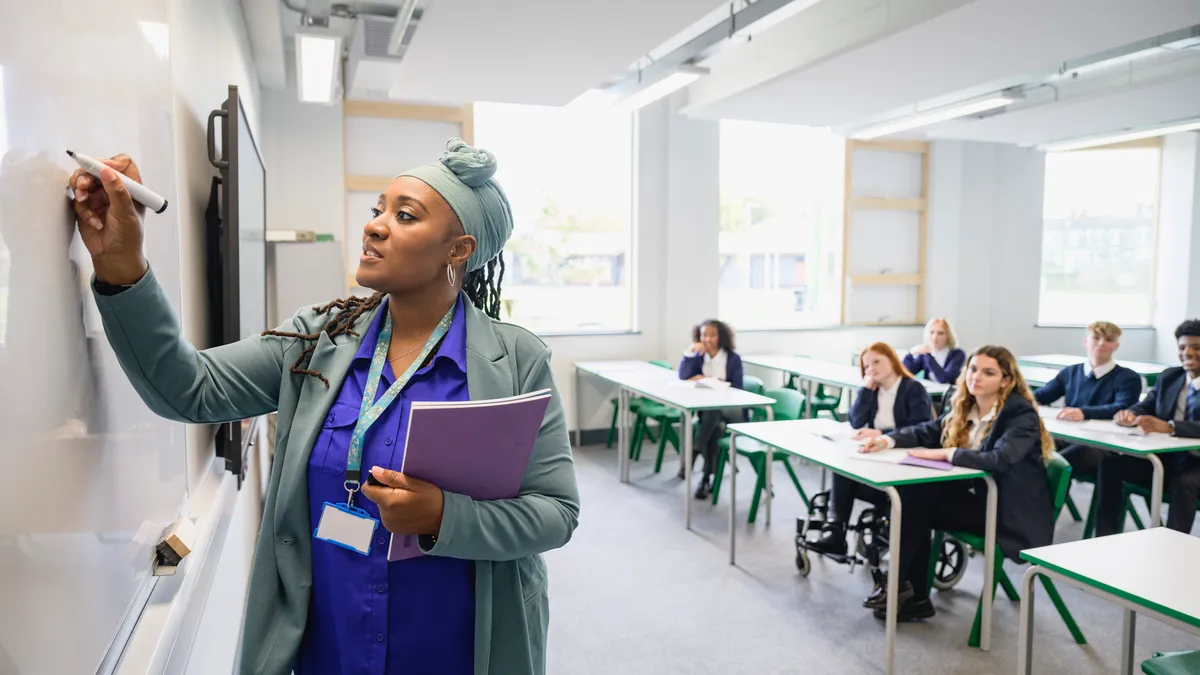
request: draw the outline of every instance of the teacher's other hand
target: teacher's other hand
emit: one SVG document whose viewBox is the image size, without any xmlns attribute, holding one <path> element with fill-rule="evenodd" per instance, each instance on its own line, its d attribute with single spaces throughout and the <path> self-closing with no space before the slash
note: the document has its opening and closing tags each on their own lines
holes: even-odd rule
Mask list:
<svg viewBox="0 0 1200 675">
<path fill-rule="evenodd" d="M 361 488 L 362 493 L 379 507 L 381 521 L 385 529 L 394 534 L 411 535 L 437 535 L 440 531 L 443 512 L 444 496 L 442 490 L 429 482 L 379 467 L 373 467 L 370 473 L 385 486 L 377 486 L 364 482 Z"/>
</svg>

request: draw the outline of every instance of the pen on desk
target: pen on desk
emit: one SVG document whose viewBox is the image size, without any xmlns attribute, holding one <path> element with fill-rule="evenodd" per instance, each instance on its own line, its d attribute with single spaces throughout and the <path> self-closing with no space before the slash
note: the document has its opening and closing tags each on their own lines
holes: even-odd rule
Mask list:
<svg viewBox="0 0 1200 675">
<path fill-rule="evenodd" d="M 158 214 L 164 213 L 168 205 L 167 200 L 143 185 L 131 179 L 117 170 L 117 176 L 123 183 L 133 199 Z M 107 165 L 91 157 L 67 149 L 66 153 L 79 164 L 85 171 L 99 179 L 101 170 Z"/>
</svg>

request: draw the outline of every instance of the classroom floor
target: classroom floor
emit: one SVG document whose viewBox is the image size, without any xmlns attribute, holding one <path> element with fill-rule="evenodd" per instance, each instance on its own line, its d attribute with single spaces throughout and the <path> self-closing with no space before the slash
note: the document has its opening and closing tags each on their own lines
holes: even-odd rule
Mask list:
<svg viewBox="0 0 1200 675">
<path fill-rule="evenodd" d="M 551 617 L 548 672 L 552 675 L 604 675 L 834 673 L 841 675 L 885 673 L 884 626 L 859 604 L 871 588 L 868 573 L 814 558 L 811 576 L 801 578 L 794 567 L 794 522 L 804 507 L 782 468 L 777 466 L 773 526 L 744 525 L 754 475 L 743 459 L 739 476 L 738 567 L 728 565 L 727 492 L 718 506 L 695 501 L 692 533 L 684 529 L 682 485 L 675 477 L 678 460 L 673 454 L 659 475 L 652 474 L 652 454 L 648 444 L 642 461 L 633 466 L 631 485 L 619 484 L 615 452 L 599 446 L 581 448 L 575 455 L 581 498 L 581 523 L 568 547 L 549 553 Z M 954 590 L 933 593 L 937 616 L 930 620 L 898 627 L 897 673 L 1007 675 L 1015 671 L 1019 606 L 1000 594 L 996 601 L 991 652 L 969 648 L 966 643 L 982 583 L 982 555 L 972 558 L 965 577 Z M 1069 587 L 1059 587 L 1089 643 L 1076 646 L 1039 584 L 1034 669 L 1036 673 L 1117 673 L 1121 646 L 1121 611 L 1114 606 Z M 1200 648 L 1200 639 L 1141 616 L 1137 628 L 1138 661 L 1157 651 Z M 1059 541 L 1078 539 L 1083 528 L 1064 511 L 1057 528 Z M 819 471 L 806 465 L 797 471 L 810 496 L 819 486 Z M 1087 506 L 1090 485 L 1077 485 L 1073 493 L 1078 504 Z M 1007 572 L 1017 585 L 1024 568 L 1006 561 Z"/>
</svg>

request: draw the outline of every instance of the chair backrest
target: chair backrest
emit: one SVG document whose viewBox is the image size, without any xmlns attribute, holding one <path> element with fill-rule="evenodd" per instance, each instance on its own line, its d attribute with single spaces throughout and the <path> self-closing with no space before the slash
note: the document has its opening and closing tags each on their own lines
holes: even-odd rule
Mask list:
<svg viewBox="0 0 1200 675">
<path fill-rule="evenodd" d="M 743 375 L 743 389 L 751 393 L 761 394 L 765 386 L 763 380 L 757 377 L 748 375 Z"/>
<path fill-rule="evenodd" d="M 1053 508 L 1054 518 L 1057 519 L 1060 511 L 1065 503 L 1069 488 L 1072 468 L 1068 461 L 1058 452 L 1054 452 L 1046 464 L 1047 477 L 1053 500 Z"/>
<path fill-rule="evenodd" d="M 776 401 L 772 408 L 774 420 L 800 420 L 805 402 L 804 395 L 794 389 L 780 388 L 770 388 L 763 393 Z"/>
<path fill-rule="evenodd" d="M 943 415 L 950 409 L 950 405 L 955 393 L 956 389 L 955 385 L 951 384 L 941 398 L 938 404 L 937 416 Z"/>
<path fill-rule="evenodd" d="M 675 369 L 671 364 L 664 360 L 653 360 L 649 362 L 652 365 L 668 369 Z"/>
</svg>

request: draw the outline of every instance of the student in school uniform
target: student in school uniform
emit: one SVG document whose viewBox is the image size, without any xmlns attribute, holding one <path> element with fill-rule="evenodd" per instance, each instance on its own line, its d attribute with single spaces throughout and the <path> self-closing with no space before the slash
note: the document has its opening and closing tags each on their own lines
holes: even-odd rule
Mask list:
<svg viewBox="0 0 1200 675">
<path fill-rule="evenodd" d="M 1115 420 L 1118 424 L 1137 427 L 1148 433 L 1168 433 L 1178 437 L 1200 438 L 1200 320 L 1194 319 L 1182 322 L 1175 331 L 1181 367 L 1168 368 L 1157 379 L 1156 385 L 1141 402 L 1116 414 Z M 1096 482 L 1100 500 L 1096 535 L 1116 533 L 1122 504 L 1122 483 L 1127 482 L 1150 488 L 1153 467 L 1144 458 L 1114 454 L 1103 458 Z M 1160 454 L 1164 467 L 1164 486 L 1169 497 L 1167 527 L 1186 533 L 1191 532 L 1197 509 L 1197 500 L 1200 496 L 1200 451 Z"/>
<path fill-rule="evenodd" d="M 860 366 L 863 382 L 849 412 L 849 424 L 860 431 L 854 436 L 855 440 L 868 440 L 888 431 L 921 423 L 933 419 L 931 399 L 926 389 L 902 364 L 900 358 L 892 347 L 883 342 L 876 342 L 863 350 L 860 357 Z M 855 498 L 862 499 L 878 507 L 886 506 L 887 498 L 883 492 L 836 474 L 832 481 L 831 500 L 832 517 L 823 528 L 821 538 L 811 547 L 818 552 L 844 555 L 847 551 L 846 530 Z"/>
<path fill-rule="evenodd" d="M 1088 362 L 1070 366 L 1059 371 L 1055 378 L 1034 392 L 1034 397 L 1040 405 L 1049 405 L 1065 397 L 1065 407 L 1057 415 L 1058 419 L 1077 422 L 1092 419 L 1111 419 L 1117 412 L 1134 406 L 1141 392 L 1141 377 L 1133 370 L 1120 366 L 1113 361 L 1113 353 L 1119 348 L 1120 328 L 1111 322 L 1097 321 L 1088 326 L 1084 343 L 1088 356 Z M 1072 475 L 1094 477 L 1105 454 L 1101 449 L 1077 444 L 1061 444 L 1059 450 L 1072 466 Z"/>
<path fill-rule="evenodd" d="M 894 447 L 931 449 L 909 450 L 911 455 L 925 459 L 949 461 L 953 465 L 988 471 L 994 478 L 998 493 L 997 540 L 1005 556 L 1016 562 L 1021 550 L 1051 544 L 1054 529 L 1052 502 L 1045 465 L 1055 446 L 1041 421 L 1031 393 L 1010 350 L 999 346 L 982 346 L 970 355 L 963 378 L 965 386 L 956 389 L 950 411 L 941 418 L 903 429 L 898 429 L 867 441 L 860 451 L 872 452 Z M 929 618 L 936 613 L 929 599 L 927 572 L 931 549 L 931 534 L 934 529 L 985 533 L 987 488 L 981 480 L 928 483 L 900 488 L 903 511 L 898 567 L 901 575 L 899 621 Z M 885 584 L 864 601 L 864 606 L 875 610 L 875 617 L 883 620 L 887 601 Z"/>
<path fill-rule="evenodd" d="M 693 344 L 684 352 L 679 365 L 679 379 L 684 380 L 696 380 L 711 378 L 728 382 L 735 388 L 743 389 L 744 368 L 741 357 L 735 351 L 734 332 L 726 323 L 711 318 L 693 328 L 692 336 Z M 699 426 L 695 446 L 704 458 L 704 472 L 695 492 L 695 499 L 706 499 L 710 497 L 719 441 L 723 434 L 725 422 L 743 422 L 744 416 L 740 410 L 703 410 L 699 414 Z M 682 458 L 678 476 L 681 480 L 685 477 Z"/>
<path fill-rule="evenodd" d="M 925 328 L 925 341 L 911 349 L 904 359 L 903 366 L 915 375 L 924 373 L 925 379 L 947 384 L 956 383 L 966 358 L 965 352 L 959 348 L 952 326 L 945 317 L 930 319 Z"/>
</svg>

